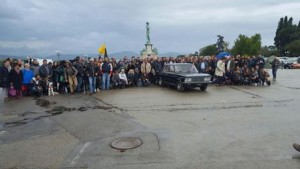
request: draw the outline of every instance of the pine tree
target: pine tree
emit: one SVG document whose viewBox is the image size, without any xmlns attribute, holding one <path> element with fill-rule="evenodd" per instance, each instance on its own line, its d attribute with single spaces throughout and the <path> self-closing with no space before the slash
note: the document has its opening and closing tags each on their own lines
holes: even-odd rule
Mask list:
<svg viewBox="0 0 300 169">
<path fill-rule="evenodd" d="M 292 26 L 293 24 L 293 18 L 291 16 L 288 21 L 288 26 Z"/>
<path fill-rule="evenodd" d="M 283 25 L 284 28 L 288 27 L 288 17 L 286 15 L 284 18 L 284 27 Z"/>
<path fill-rule="evenodd" d="M 284 17 L 280 18 L 276 32 L 276 35 L 274 39 L 275 43 L 274 43 L 277 48 L 279 48 L 280 44 L 280 40 L 279 33 L 284 27 L 284 18 L 282 18 Z"/>
</svg>

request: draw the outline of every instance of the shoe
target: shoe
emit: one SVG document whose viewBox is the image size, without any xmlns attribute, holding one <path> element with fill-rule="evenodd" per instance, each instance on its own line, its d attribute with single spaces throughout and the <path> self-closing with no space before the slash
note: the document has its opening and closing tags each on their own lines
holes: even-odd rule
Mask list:
<svg viewBox="0 0 300 169">
<path fill-rule="evenodd" d="M 296 143 L 293 144 L 294 149 L 300 152 L 300 145 Z"/>
<path fill-rule="evenodd" d="M 100 89 L 97 89 L 97 92 L 100 92 Z"/>
</svg>

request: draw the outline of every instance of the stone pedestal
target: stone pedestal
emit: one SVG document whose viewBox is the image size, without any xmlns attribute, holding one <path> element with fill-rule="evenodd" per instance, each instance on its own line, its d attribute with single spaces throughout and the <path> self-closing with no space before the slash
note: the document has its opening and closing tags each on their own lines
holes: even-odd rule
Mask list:
<svg viewBox="0 0 300 169">
<path fill-rule="evenodd" d="M 146 42 L 145 47 L 141 52 L 141 56 L 142 58 L 146 58 L 151 57 L 149 58 L 157 57 L 157 50 L 155 47 L 154 49 L 152 48 L 153 44 L 149 43 L 147 43 Z"/>
</svg>

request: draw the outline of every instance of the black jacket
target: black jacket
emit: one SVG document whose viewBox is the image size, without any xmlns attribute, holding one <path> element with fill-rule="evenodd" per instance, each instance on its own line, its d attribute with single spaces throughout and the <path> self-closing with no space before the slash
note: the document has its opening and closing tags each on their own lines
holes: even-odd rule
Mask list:
<svg viewBox="0 0 300 169">
<path fill-rule="evenodd" d="M 98 76 L 100 71 L 99 67 L 95 64 L 96 65 L 88 64 L 86 67 L 86 75 L 89 77 L 94 77 Z"/>
<path fill-rule="evenodd" d="M 2 67 L 0 67 L 0 87 L 8 88 L 9 86 L 9 78 L 8 80 L 9 76 L 9 72 L 8 69 L 4 66 Z"/>
<path fill-rule="evenodd" d="M 75 62 L 73 65 L 78 72 L 77 76 L 83 76 L 84 74 L 84 67 L 83 63 L 79 62 Z"/>
<path fill-rule="evenodd" d="M 9 83 L 12 83 L 14 88 L 17 90 L 21 90 L 22 88 L 23 75 L 21 69 L 18 74 L 15 70 L 16 69 L 12 69 L 9 74 Z"/>
<path fill-rule="evenodd" d="M 47 76 L 52 75 L 52 70 L 51 66 L 48 65 L 44 66 L 46 65 L 42 65 L 41 67 L 40 65 L 39 72 L 39 73 L 42 78 L 46 78 Z M 48 71 L 47 73 L 47 68 L 45 67 L 48 67 Z"/>
</svg>

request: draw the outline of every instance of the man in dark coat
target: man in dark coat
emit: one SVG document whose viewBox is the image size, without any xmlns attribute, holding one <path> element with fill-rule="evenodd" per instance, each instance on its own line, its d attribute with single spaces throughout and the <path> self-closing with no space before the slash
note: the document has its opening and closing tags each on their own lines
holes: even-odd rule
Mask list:
<svg viewBox="0 0 300 169">
<path fill-rule="evenodd" d="M 45 59 L 43 60 L 43 64 L 44 65 L 40 66 L 39 71 L 40 76 L 43 78 L 50 78 L 52 74 L 52 70 L 51 65 L 50 67 L 47 63 L 47 60 Z"/>
<path fill-rule="evenodd" d="M 23 74 L 20 68 L 19 64 L 15 64 L 13 67 L 13 68 L 9 73 L 9 83 L 13 86 L 16 91 L 16 97 L 19 98 L 21 96 L 22 92 L 21 93 L 22 88 Z"/>
<path fill-rule="evenodd" d="M 7 96 L 8 96 L 9 82 L 9 76 L 10 66 L 10 62 L 11 61 L 7 60 L 5 61 L 4 62 L 4 63 L 2 67 L 0 67 L 0 88 L 3 88 L 4 89 Z"/>
<path fill-rule="evenodd" d="M 89 84 L 90 94 L 91 95 L 94 93 L 96 93 L 96 79 L 100 70 L 98 66 L 95 63 L 94 59 L 92 57 L 89 61 L 91 62 L 86 66 L 86 74 L 89 80 Z"/>
<path fill-rule="evenodd" d="M 77 79 L 78 83 L 76 91 L 79 92 L 83 91 L 82 90 L 83 83 L 84 73 L 84 65 L 81 58 L 80 57 L 76 57 L 75 62 L 73 65 L 78 72 L 77 75 Z"/>
<path fill-rule="evenodd" d="M 3 88 L 7 88 L 9 87 L 9 83 L 8 79 L 9 75 L 10 63 L 7 59 L 5 62 L 4 60 L 4 63 L 2 67 L 0 67 L 0 87 Z"/>
</svg>

